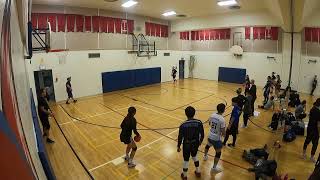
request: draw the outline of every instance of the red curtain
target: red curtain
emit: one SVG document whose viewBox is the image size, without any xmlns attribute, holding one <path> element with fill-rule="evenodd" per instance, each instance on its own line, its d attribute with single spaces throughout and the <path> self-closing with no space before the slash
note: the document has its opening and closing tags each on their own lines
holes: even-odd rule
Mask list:
<svg viewBox="0 0 320 180">
<path fill-rule="evenodd" d="M 92 31 L 95 32 L 99 32 L 99 18 L 100 20 L 99 16 L 92 16 Z"/>
<path fill-rule="evenodd" d="M 319 36 L 318 32 L 318 28 L 312 28 L 312 42 L 318 42 Z"/>
<path fill-rule="evenodd" d="M 37 18 L 37 14 L 33 13 L 31 15 L 31 20 L 33 29 L 36 29 L 37 27 L 37 21 L 38 23 Z"/>
<path fill-rule="evenodd" d="M 146 22 L 145 23 L 145 32 L 147 36 L 150 36 L 150 23 Z"/>
<path fill-rule="evenodd" d="M 129 34 L 134 32 L 134 21 L 132 20 L 127 20 L 128 34 L 129 32 Z"/>
<path fill-rule="evenodd" d="M 245 39 L 249 39 L 250 41 L 251 31 L 251 27 L 245 27 Z"/>
<path fill-rule="evenodd" d="M 279 28 L 277 27 L 271 27 L 271 31 L 270 29 L 271 33 L 270 31 L 271 37 L 271 39 L 274 40 L 278 40 L 278 34 Z"/>
<path fill-rule="evenodd" d="M 226 29 L 226 39 L 228 39 L 229 41 L 231 33 L 231 29 Z"/>
<path fill-rule="evenodd" d="M 307 27 L 305 29 L 305 41 L 307 41 L 311 42 L 312 40 L 312 34 L 311 36 L 312 32 L 311 28 Z"/>
<path fill-rule="evenodd" d="M 102 16 L 100 16 L 99 19 L 99 24 L 100 28 L 99 32 L 107 32 L 107 18 Z"/>
<path fill-rule="evenodd" d="M 53 32 L 56 32 L 56 14 L 48 14 L 48 22 L 50 23 L 51 29 Z"/>
<path fill-rule="evenodd" d="M 38 14 L 38 27 L 39 29 L 43 29 L 47 28 L 47 14 Z"/>
<path fill-rule="evenodd" d="M 214 29 L 211 29 L 210 32 L 210 40 L 215 40 L 215 37 L 216 33 Z"/>
<path fill-rule="evenodd" d="M 58 31 L 59 32 L 65 32 L 66 17 L 64 14 L 58 14 L 57 17 Z"/>
<path fill-rule="evenodd" d="M 150 34 L 151 36 L 155 36 L 155 24 L 153 23 L 148 24 L 150 25 Z"/>
<path fill-rule="evenodd" d="M 190 32 L 188 32 L 190 31 L 186 32 L 186 40 L 190 40 Z"/>
<path fill-rule="evenodd" d="M 90 32 L 91 32 L 91 16 L 85 16 L 85 31 Z"/>
<path fill-rule="evenodd" d="M 180 32 L 180 40 L 184 40 L 184 32 Z"/>
<path fill-rule="evenodd" d="M 195 40 L 200 40 L 200 31 L 196 31 L 195 34 Z"/>
<path fill-rule="evenodd" d="M 191 31 L 191 40 L 195 40 L 195 31 Z"/>
<path fill-rule="evenodd" d="M 168 37 L 168 26 L 165 25 L 161 25 L 161 37 Z"/>
<path fill-rule="evenodd" d="M 199 40 L 204 40 L 205 36 L 204 35 L 204 30 L 200 30 L 199 33 Z"/>
<path fill-rule="evenodd" d="M 83 32 L 84 26 L 84 16 L 82 15 L 76 15 L 76 31 L 79 32 Z"/>
<path fill-rule="evenodd" d="M 108 26 L 107 27 L 108 31 L 106 32 L 110 33 L 114 33 L 114 18 L 109 17 L 107 18 Z"/>
<path fill-rule="evenodd" d="M 161 35 L 161 25 L 159 24 L 155 24 L 155 30 L 156 34 L 155 32 L 156 37 L 160 37 Z"/>
<path fill-rule="evenodd" d="M 70 14 L 68 15 L 67 16 L 67 32 L 74 32 L 75 24 L 75 15 Z"/>
<path fill-rule="evenodd" d="M 115 33 L 121 33 L 121 19 L 117 18 L 114 18 L 115 22 Z"/>
<path fill-rule="evenodd" d="M 203 39 L 208 40 L 210 39 L 210 30 L 204 30 L 204 36 L 205 38 Z"/>
<path fill-rule="evenodd" d="M 259 29 L 260 31 L 259 27 L 253 27 L 253 39 L 258 39 L 259 37 Z"/>
<path fill-rule="evenodd" d="M 265 34 L 266 36 L 266 27 L 260 27 L 259 31 L 260 37 L 260 39 L 266 39 Z"/>
</svg>

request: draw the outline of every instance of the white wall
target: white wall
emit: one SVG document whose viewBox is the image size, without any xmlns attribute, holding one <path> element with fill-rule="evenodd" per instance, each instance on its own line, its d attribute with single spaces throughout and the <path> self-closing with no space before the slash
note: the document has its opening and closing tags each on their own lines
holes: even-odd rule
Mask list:
<svg viewBox="0 0 320 180">
<path fill-rule="evenodd" d="M 58 82 L 54 82 L 56 101 L 61 101 L 66 99 L 65 85 L 67 77 L 71 76 L 74 93 L 75 97 L 81 97 L 99 94 L 102 93 L 102 88 L 101 73 L 106 72 L 122 70 L 135 69 L 154 67 L 161 67 L 161 78 L 162 82 L 169 81 L 171 80 L 171 69 L 173 65 L 178 66 L 178 62 L 181 58 L 181 54 L 170 51 L 158 51 L 158 56 L 150 58 L 137 58 L 135 54 L 128 54 L 127 50 L 102 50 L 100 51 L 70 51 L 66 59 L 66 64 L 59 64 L 59 60 L 55 53 L 45 53 L 35 54 L 30 63 L 26 62 L 27 67 L 29 71 L 29 78 L 31 86 L 34 88 L 34 80 L 33 71 L 39 70 L 39 65 L 42 64 L 48 69 L 52 69 L 53 73 L 53 79 L 58 78 Z M 101 58 L 97 59 L 88 59 L 88 52 L 101 52 Z M 186 78 L 188 75 L 188 64 L 186 61 L 185 74 Z M 166 57 L 162 56 L 164 52 L 170 52 L 171 56 Z"/>
</svg>

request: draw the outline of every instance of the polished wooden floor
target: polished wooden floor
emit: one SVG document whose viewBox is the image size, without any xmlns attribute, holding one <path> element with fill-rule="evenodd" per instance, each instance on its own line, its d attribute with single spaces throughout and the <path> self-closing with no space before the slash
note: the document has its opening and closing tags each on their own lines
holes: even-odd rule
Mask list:
<svg viewBox="0 0 320 180">
<path fill-rule="evenodd" d="M 176 153 L 178 126 L 185 120 L 184 108 L 189 105 L 194 106 L 197 110 L 196 117 L 204 122 L 208 119 L 209 115 L 214 112 L 218 103 L 227 103 L 226 120 L 229 121 L 231 98 L 235 95 L 235 91 L 240 85 L 221 83 L 214 81 L 189 79 L 179 82 L 176 86 L 171 83 L 164 83 L 79 99 L 78 103 L 67 105 L 63 103 L 57 103 L 51 107 L 55 114 L 55 119 L 51 117 L 51 137 L 57 142 L 51 145 L 47 145 L 47 150 L 55 173 L 58 180 L 83 179 L 91 179 L 85 169 L 96 179 L 102 180 L 107 179 L 113 180 L 118 179 L 179 179 L 182 167 L 182 153 Z M 267 144 L 271 147 L 276 140 L 282 140 L 282 130 L 275 133 L 270 132 L 267 127 L 270 122 L 273 111 L 258 110 L 260 115 L 251 120 L 255 123 L 250 123 L 247 129 L 240 128 L 236 149 L 224 148 L 219 166 L 224 170 L 219 174 L 209 174 L 213 163 L 214 149 L 210 150 L 211 157 L 206 162 L 202 160 L 205 142 L 200 148 L 199 156 L 202 173 L 202 179 L 223 179 L 227 180 L 242 179 L 254 179 L 254 174 L 248 172 L 247 168 L 252 167 L 240 157 L 244 149 L 256 148 Z M 272 159 L 276 159 L 278 163 L 278 173 L 283 174 L 288 173 L 290 178 L 301 180 L 307 179 L 315 166 L 311 161 L 301 159 L 302 146 L 304 141 L 304 137 L 298 137 L 293 143 L 282 143 L 282 148 L 278 150 L 270 149 Z M 125 145 L 119 141 L 119 126 L 129 106 L 135 106 L 137 110 L 136 119 L 143 139 L 137 144 L 139 149 L 135 158 L 137 165 L 135 169 L 128 169 L 122 158 L 125 152 Z M 195 179 L 193 162 L 190 158 L 188 179 Z M 316 97 L 303 96 L 308 102 L 308 110 Z M 261 89 L 259 95 L 256 106 L 261 102 Z M 205 131 L 207 137 L 209 128 L 206 122 Z M 83 164 L 75 157 L 74 151 Z M 68 143 L 73 147 L 74 153 Z"/>
</svg>

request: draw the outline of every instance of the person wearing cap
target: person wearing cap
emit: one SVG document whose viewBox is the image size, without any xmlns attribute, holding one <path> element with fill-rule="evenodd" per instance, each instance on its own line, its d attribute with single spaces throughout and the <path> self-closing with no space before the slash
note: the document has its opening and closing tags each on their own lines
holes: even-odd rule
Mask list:
<svg viewBox="0 0 320 180">
<path fill-rule="evenodd" d="M 311 158 L 310 159 L 311 161 L 316 162 L 315 157 L 314 157 L 318 146 L 320 125 L 320 99 L 319 97 L 313 105 L 312 109 L 310 110 L 309 121 L 307 129 L 307 135 L 304 143 L 303 150 L 303 157 L 305 160 L 307 156 L 306 154 L 307 146 L 312 142 Z"/>
<path fill-rule="evenodd" d="M 72 99 L 74 103 L 78 101 L 74 99 L 72 91 L 71 81 L 71 77 L 68 77 L 67 80 L 66 85 L 66 89 L 68 96 L 66 103 L 67 104 L 69 104 L 69 100 Z"/>
</svg>

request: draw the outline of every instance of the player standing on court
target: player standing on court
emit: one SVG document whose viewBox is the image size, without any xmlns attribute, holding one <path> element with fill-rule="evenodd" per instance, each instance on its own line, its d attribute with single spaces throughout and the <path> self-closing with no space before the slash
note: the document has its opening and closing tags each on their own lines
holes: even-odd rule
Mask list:
<svg viewBox="0 0 320 180">
<path fill-rule="evenodd" d="M 121 124 L 121 128 L 122 130 L 120 136 L 120 141 L 127 145 L 126 151 L 126 155 L 124 158 L 127 162 L 128 160 L 128 168 L 132 168 L 136 166 L 136 165 L 133 161 L 133 159 L 137 150 L 137 148 L 136 144 L 132 138 L 132 130 L 135 134 L 135 135 L 140 137 L 140 135 L 137 130 L 136 128 L 137 122 L 135 118 L 136 111 L 135 107 L 129 107 L 127 116 L 124 119 Z"/>
<path fill-rule="evenodd" d="M 200 120 L 194 119 L 195 112 L 196 112 L 194 108 L 190 106 L 185 109 L 185 113 L 188 119 L 180 125 L 178 139 L 177 152 L 178 152 L 182 151 L 180 147 L 183 142 L 183 156 L 184 160 L 183 167 L 183 171 L 181 174 L 181 178 L 183 179 L 187 179 L 187 174 L 189 163 L 189 159 L 191 154 L 194 164 L 196 168 L 195 174 L 197 177 L 201 177 L 201 173 L 199 167 L 200 164 L 198 159 L 197 156 L 198 149 L 202 142 L 204 138 L 204 131 L 202 122 Z"/>
<path fill-rule="evenodd" d="M 38 113 L 43 129 L 43 136 L 45 139 L 47 143 L 54 143 L 54 141 L 49 138 L 50 130 L 49 115 L 51 115 L 52 117 L 53 114 L 50 109 L 47 100 L 47 94 L 46 89 L 42 88 L 40 90 L 40 95 L 38 99 Z"/>
<path fill-rule="evenodd" d="M 318 98 L 314 104 L 311 110 L 310 109 L 309 121 L 307 129 L 307 135 L 304 143 L 303 150 L 303 158 L 306 159 L 306 149 L 310 142 L 312 142 L 311 158 L 310 159 L 311 161 L 316 162 L 314 155 L 315 155 L 318 145 L 319 140 L 320 120 L 320 98 Z"/>
<path fill-rule="evenodd" d="M 175 84 L 177 80 L 176 79 L 177 69 L 174 65 L 172 68 L 172 75 L 173 81 Z"/>
<path fill-rule="evenodd" d="M 239 98 L 235 97 L 231 99 L 233 100 L 232 101 L 233 109 L 231 115 L 231 116 L 228 127 L 227 126 L 226 135 L 223 144 L 224 145 L 226 145 L 227 142 L 230 134 L 231 135 L 233 136 L 233 143 L 228 144 L 229 147 L 235 147 L 238 131 L 239 119 L 241 112 L 241 110 L 239 106 L 238 105 L 238 99 Z"/>
<path fill-rule="evenodd" d="M 67 80 L 66 85 L 66 89 L 68 96 L 68 100 L 67 98 L 66 104 L 69 104 L 69 100 L 72 99 L 74 103 L 78 101 L 74 99 L 72 91 L 71 81 L 71 77 L 68 77 Z"/>
<path fill-rule="evenodd" d="M 211 127 L 208 138 L 208 143 L 205 148 L 204 160 L 205 162 L 208 158 L 208 152 L 211 146 L 213 146 L 216 152 L 216 154 L 214 160 L 214 164 L 211 170 L 211 171 L 216 172 L 221 172 L 221 171 L 217 166 L 221 156 L 221 150 L 223 146 L 222 144 L 221 137 L 221 136 L 225 136 L 225 121 L 223 116 L 222 116 L 225 111 L 225 105 L 221 103 L 222 104 L 218 104 L 217 109 L 218 113 L 213 113 L 209 118 L 209 124 Z"/>
</svg>

